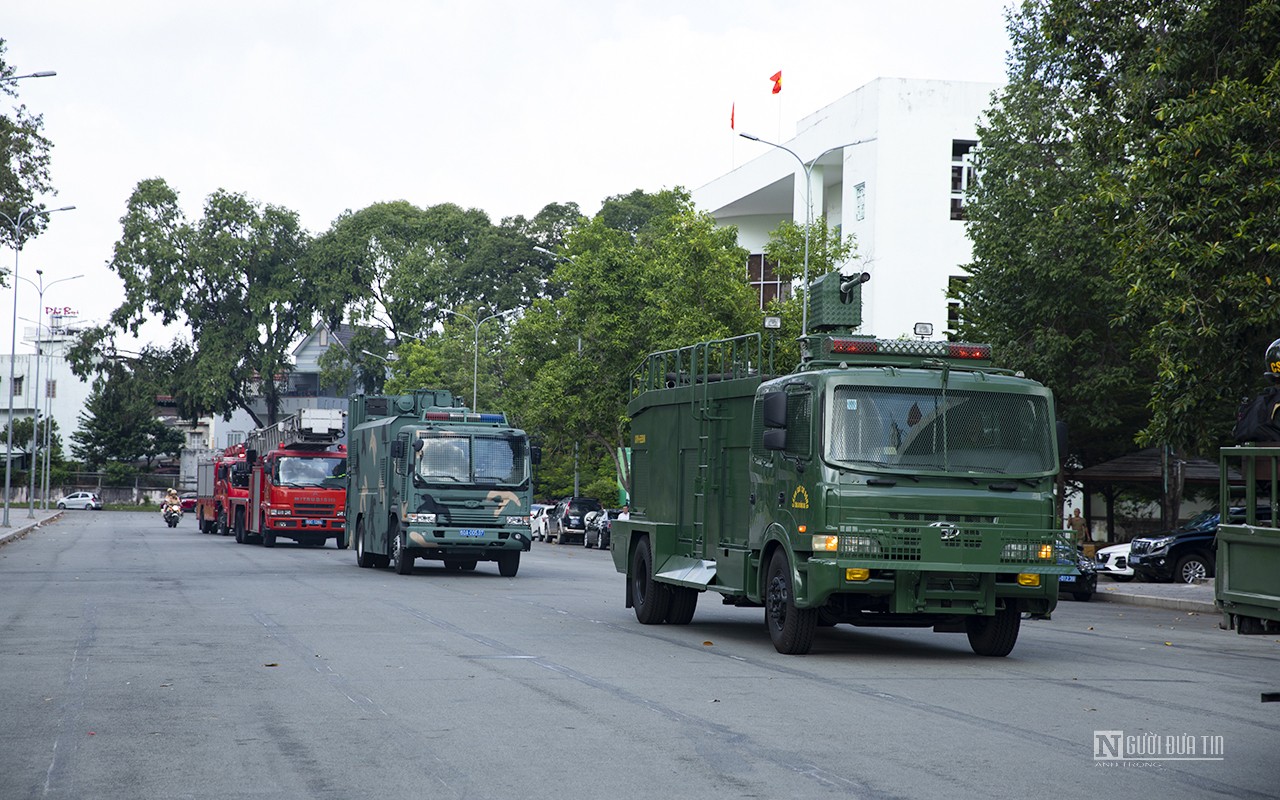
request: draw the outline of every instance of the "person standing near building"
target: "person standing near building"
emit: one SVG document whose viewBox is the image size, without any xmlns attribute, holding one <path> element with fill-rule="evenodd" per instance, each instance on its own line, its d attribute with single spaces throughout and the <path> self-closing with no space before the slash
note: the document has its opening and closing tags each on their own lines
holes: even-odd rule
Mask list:
<svg viewBox="0 0 1280 800">
<path fill-rule="evenodd" d="M 1078 547 L 1083 544 L 1091 540 L 1090 530 L 1087 521 L 1081 514 L 1081 510 L 1077 507 L 1066 521 L 1066 526 L 1072 533 L 1073 544 Z"/>
</svg>

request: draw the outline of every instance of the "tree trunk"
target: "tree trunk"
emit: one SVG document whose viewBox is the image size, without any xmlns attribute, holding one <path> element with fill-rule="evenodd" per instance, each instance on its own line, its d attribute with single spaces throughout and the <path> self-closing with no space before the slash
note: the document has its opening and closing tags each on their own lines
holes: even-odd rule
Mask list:
<svg viewBox="0 0 1280 800">
<path fill-rule="evenodd" d="M 1161 508 L 1162 527 L 1168 530 L 1177 526 L 1185 480 L 1185 461 L 1181 450 L 1166 446 L 1162 462 L 1164 481 Z"/>
</svg>

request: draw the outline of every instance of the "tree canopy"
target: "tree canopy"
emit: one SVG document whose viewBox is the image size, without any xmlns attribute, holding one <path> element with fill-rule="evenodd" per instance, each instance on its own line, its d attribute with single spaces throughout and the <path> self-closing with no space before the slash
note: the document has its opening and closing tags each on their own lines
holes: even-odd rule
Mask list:
<svg viewBox="0 0 1280 800">
<path fill-rule="evenodd" d="M 310 330 L 320 310 L 334 306 L 349 288 L 341 278 L 316 267 L 316 262 L 306 257 L 310 239 L 294 212 L 278 206 L 260 204 L 240 194 L 220 190 L 207 197 L 201 219 L 187 222 L 179 206 L 177 193 L 159 178 L 141 181 L 130 197 L 122 222 L 123 233 L 109 265 L 125 283 L 125 301 L 111 314 L 110 329 L 135 333 L 146 319 L 157 319 L 166 325 L 184 321 L 190 334 L 189 361 L 172 375 L 179 394 L 188 400 L 184 410 L 191 418 L 206 413 L 230 414 L 236 408 L 244 409 L 261 425 L 251 401 L 264 397 L 268 424 L 276 422 L 282 384 L 290 368 L 289 349 L 300 334 Z M 88 338 L 108 339 L 110 331 L 99 331 Z"/>
<path fill-rule="evenodd" d="M 158 456 L 177 454 L 185 443 L 181 432 L 165 424 L 156 414 L 156 387 L 150 380 L 121 361 L 113 360 L 106 364 L 95 381 L 80 417 L 80 427 L 71 434 L 72 451 L 91 471 L 112 463 L 132 466 L 139 460 L 145 460 L 148 469 Z"/>
<path fill-rule="evenodd" d="M 1280 111 L 1280 3 L 1275 1 L 1027 0 L 1010 16 L 1009 80 L 979 131 L 982 144 L 975 157 L 982 178 L 966 209 L 974 244 L 973 276 L 958 290 L 965 316 L 959 333 L 991 339 L 1005 360 L 1051 385 L 1073 430 L 1073 451 L 1085 465 L 1130 447 L 1125 442 L 1168 446 L 1176 457 L 1164 514 L 1175 518 L 1185 456 L 1210 454 L 1228 436 L 1239 400 L 1258 385 L 1264 346 L 1280 332 L 1280 302 L 1273 287 L 1280 237 L 1275 122 Z"/>
<path fill-rule="evenodd" d="M 42 133 L 43 120 L 41 115 L 30 113 L 23 104 L 0 110 L 0 211 L 16 225 L 20 212 L 44 209 L 38 198 L 55 193 L 49 174 L 51 143 Z M 0 241 L 12 246 L 38 235 L 47 223 L 47 216 L 35 215 L 22 223 L 20 231 L 16 232 L 12 224 L 0 217 Z M 5 60 L 5 42 L 0 38 L 0 79 L 13 77 L 17 70 Z M 0 97 L 17 98 L 19 82 L 0 80 Z"/>
<path fill-rule="evenodd" d="M 616 480 L 629 487 L 625 462 L 617 460 L 617 449 L 625 446 L 629 420 L 625 413 L 631 374 L 648 352 L 759 330 L 760 318 L 755 297 L 745 280 L 745 252 L 737 244 L 734 228 L 717 228 L 709 215 L 695 211 L 685 190 L 666 190 L 653 195 L 637 192 L 608 199 L 597 216 L 568 235 L 562 257 L 551 276 L 554 295 L 534 302 L 512 327 L 509 346 L 512 353 L 507 401 L 520 425 L 564 447 L 578 442 L 580 463 L 590 472 L 598 497 Z M 600 464 L 611 464 L 613 474 L 596 472 Z M 566 493 L 568 486 L 550 488 L 550 494 Z M 555 474 L 566 476 L 562 466 Z"/>
</svg>

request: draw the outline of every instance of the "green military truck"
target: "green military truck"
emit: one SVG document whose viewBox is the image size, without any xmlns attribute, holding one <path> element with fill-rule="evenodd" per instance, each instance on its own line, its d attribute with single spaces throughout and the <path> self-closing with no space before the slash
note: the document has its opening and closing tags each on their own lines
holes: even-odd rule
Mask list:
<svg viewBox="0 0 1280 800">
<path fill-rule="evenodd" d="M 1280 449 L 1274 446 L 1245 445 L 1221 448 L 1220 508 L 1234 511 L 1222 519 L 1216 538 L 1215 599 L 1223 614 L 1223 628 L 1236 630 L 1240 634 L 1280 634 L 1280 523 L 1274 519 L 1274 504 L 1280 482 Z M 1243 499 L 1236 494 L 1232 482 L 1238 476 L 1243 479 Z"/>
<path fill-rule="evenodd" d="M 1072 572 L 1054 516 L 1058 439 L 1052 395 L 1043 385 L 990 365 L 990 347 L 934 341 L 882 340 L 848 333 L 861 323 L 860 277 L 844 279 L 834 272 L 815 281 L 809 301 L 810 333 L 802 339 L 802 364 L 791 375 L 764 375 L 767 350 L 757 334 L 648 355 L 633 375 L 631 516 L 613 526 L 613 560 L 626 577 L 626 601 L 641 623 L 689 624 L 701 593 L 715 591 L 726 605 L 764 607 L 766 626 L 779 653 L 806 654 L 819 624 L 926 627 L 943 632 L 967 632 L 972 649 L 982 655 L 1005 656 L 1015 645 L 1023 612 L 1046 617 L 1056 606 L 1059 576 Z"/>
<path fill-rule="evenodd" d="M 412 574 L 415 559 L 440 560 L 448 570 L 473 570 L 479 561 L 494 561 L 505 578 L 517 575 L 521 553 L 530 549 L 531 464 L 535 455 L 524 432 L 510 426 L 503 413 L 476 413 L 459 405 L 448 390 L 418 390 L 411 394 L 384 396 L 352 396 L 349 405 L 348 473 L 345 521 L 348 540 L 354 543 L 358 565 L 363 568 L 395 566 L 397 574 Z"/>
</svg>

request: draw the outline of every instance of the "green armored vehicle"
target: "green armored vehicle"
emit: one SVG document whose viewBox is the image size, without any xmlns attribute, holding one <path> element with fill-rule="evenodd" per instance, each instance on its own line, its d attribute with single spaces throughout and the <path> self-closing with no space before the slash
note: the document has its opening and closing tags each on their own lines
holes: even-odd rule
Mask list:
<svg viewBox="0 0 1280 800">
<path fill-rule="evenodd" d="M 1075 570 L 1055 523 L 1054 484 L 1059 462 L 1052 395 L 1043 385 L 990 365 L 990 347 L 934 341 L 882 340 L 847 333 L 861 323 L 860 286 L 866 275 L 844 280 L 834 272 L 815 281 L 809 302 L 810 332 L 802 341 L 802 364 L 795 373 L 772 377 L 761 373 L 766 353 L 758 334 L 648 355 L 633 376 L 631 516 L 613 526 L 613 560 L 626 577 L 626 601 L 641 623 L 689 624 L 701 593 L 716 592 L 727 605 L 765 607 L 766 625 L 778 652 L 802 655 L 810 650 L 818 624 L 929 627 L 941 632 L 965 632 L 975 653 L 1006 656 L 1016 643 L 1022 612 L 1045 617 L 1056 606 L 1059 577 Z"/>
<path fill-rule="evenodd" d="M 448 390 L 421 390 L 399 396 L 352 396 L 349 407 L 348 477 L 345 515 L 347 539 L 354 543 L 358 565 L 363 568 L 395 566 L 397 574 L 411 574 L 415 558 L 442 560 L 446 569 L 473 570 L 479 561 L 495 561 L 503 577 L 516 576 L 521 553 L 530 549 L 531 464 L 533 456 L 525 433 L 509 426 L 503 413 L 476 413 L 457 404 Z"/>
</svg>

